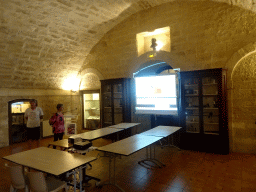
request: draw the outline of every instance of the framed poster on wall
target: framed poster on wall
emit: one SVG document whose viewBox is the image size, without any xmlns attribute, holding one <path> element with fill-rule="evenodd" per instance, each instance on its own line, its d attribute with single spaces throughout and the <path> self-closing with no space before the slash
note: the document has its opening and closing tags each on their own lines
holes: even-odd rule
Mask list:
<svg viewBox="0 0 256 192">
<path fill-rule="evenodd" d="M 77 134 L 77 132 L 76 123 L 68 123 L 66 128 L 65 131 L 66 134 L 64 135 L 72 135 Z"/>
</svg>

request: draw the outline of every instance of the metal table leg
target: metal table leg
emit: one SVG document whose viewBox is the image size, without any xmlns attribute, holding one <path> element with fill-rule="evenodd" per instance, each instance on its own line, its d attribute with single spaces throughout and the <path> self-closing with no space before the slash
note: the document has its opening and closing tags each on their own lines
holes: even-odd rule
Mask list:
<svg viewBox="0 0 256 192">
<path fill-rule="evenodd" d="M 137 163 L 146 168 L 152 169 L 155 168 L 161 168 L 165 166 L 165 164 L 164 164 L 155 158 L 155 144 L 154 147 L 154 151 L 152 156 L 152 147 L 150 144 L 150 146 L 146 148 L 146 159 L 140 161 Z M 150 162 L 154 164 L 152 165 L 151 165 L 147 162 Z M 148 152 L 149 149 L 149 154 Z"/>
<path fill-rule="evenodd" d="M 179 149 L 177 150 L 182 150 L 180 148 L 174 145 L 173 136 L 174 135 L 171 135 L 172 141 L 171 143 L 170 140 L 170 136 L 167 137 L 167 145 L 162 145 L 161 141 L 160 140 L 161 148 L 166 147 L 173 147 Z M 178 133 L 179 135 L 179 141 L 180 139 L 180 133 Z"/>
<path fill-rule="evenodd" d="M 74 177 L 73 183 L 67 182 L 67 184 L 74 187 L 74 192 L 76 192 L 76 190 L 78 187 L 80 192 L 84 191 L 82 189 L 82 179 L 83 181 L 82 169 L 86 168 L 86 164 L 85 166 L 80 167 L 76 170 L 74 170 L 70 172 L 66 173 L 66 177 L 70 177 L 68 176 L 73 175 Z M 76 173 L 78 172 L 79 174 L 79 184 L 77 184 Z"/>
<path fill-rule="evenodd" d="M 109 159 L 109 182 L 102 185 L 112 185 L 118 188 L 122 191 L 124 192 L 124 190 L 116 184 L 116 157 L 118 157 L 118 155 L 114 154 L 107 154 L 105 153 L 104 157 L 108 157 Z M 113 182 L 111 182 L 111 171 L 112 173 L 111 168 L 112 160 L 113 158 Z"/>
</svg>

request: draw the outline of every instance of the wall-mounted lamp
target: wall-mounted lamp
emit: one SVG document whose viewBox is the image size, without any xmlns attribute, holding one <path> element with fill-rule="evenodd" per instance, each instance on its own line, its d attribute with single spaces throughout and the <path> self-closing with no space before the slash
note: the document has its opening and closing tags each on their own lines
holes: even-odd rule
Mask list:
<svg viewBox="0 0 256 192">
<path fill-rule="evenodd" d="M 72 76 L 68 78 L 67 78 L 64 80 L 62 88 L 65 90 L 69 90 L 73 93 L 77 92 L 79 89 L 80 81 L 77 77 L 73 76 Z"/>
</svg>

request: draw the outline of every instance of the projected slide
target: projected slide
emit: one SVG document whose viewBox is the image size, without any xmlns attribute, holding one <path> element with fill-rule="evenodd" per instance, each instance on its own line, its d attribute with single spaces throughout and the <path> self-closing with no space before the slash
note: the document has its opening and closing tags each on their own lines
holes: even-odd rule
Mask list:
<svg viewBox="0 0 256 192">
<path fill-rule="evenodd" d="M 176 114 L 177 112 L 177 100 L 176 83 L 176 79 L 175 75 L 169 75 L 167 76 L 159 76 L 143 77 L 139 77 L 135 78 L 136 90 L 136 112 L 138 113 L 157 114 Z"/>
</svg>

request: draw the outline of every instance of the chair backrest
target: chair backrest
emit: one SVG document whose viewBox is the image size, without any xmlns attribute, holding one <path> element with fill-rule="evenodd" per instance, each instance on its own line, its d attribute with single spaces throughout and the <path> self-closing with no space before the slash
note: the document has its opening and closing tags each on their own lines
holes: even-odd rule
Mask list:
<svg viewBox="0 0 256 192">
<path fill-rule="evenodd" d="M 18 189 L 22 189 L 25 188 L 26 185 L 23 173 L 22 168 L 21 166 L 11 166 L 9 167 L 10 171 L 11 181 L 14 188 Z"/>
<path fill-rule="evenodd" d="M 29 180 L 30 190 L 32 190 L 34 192 L 46 192 L 48 191 L 47 186 L 45 179 L 45 178 L 42 172 L 31 172 L 27 173 L 27 175 Z"/>
</svg>

